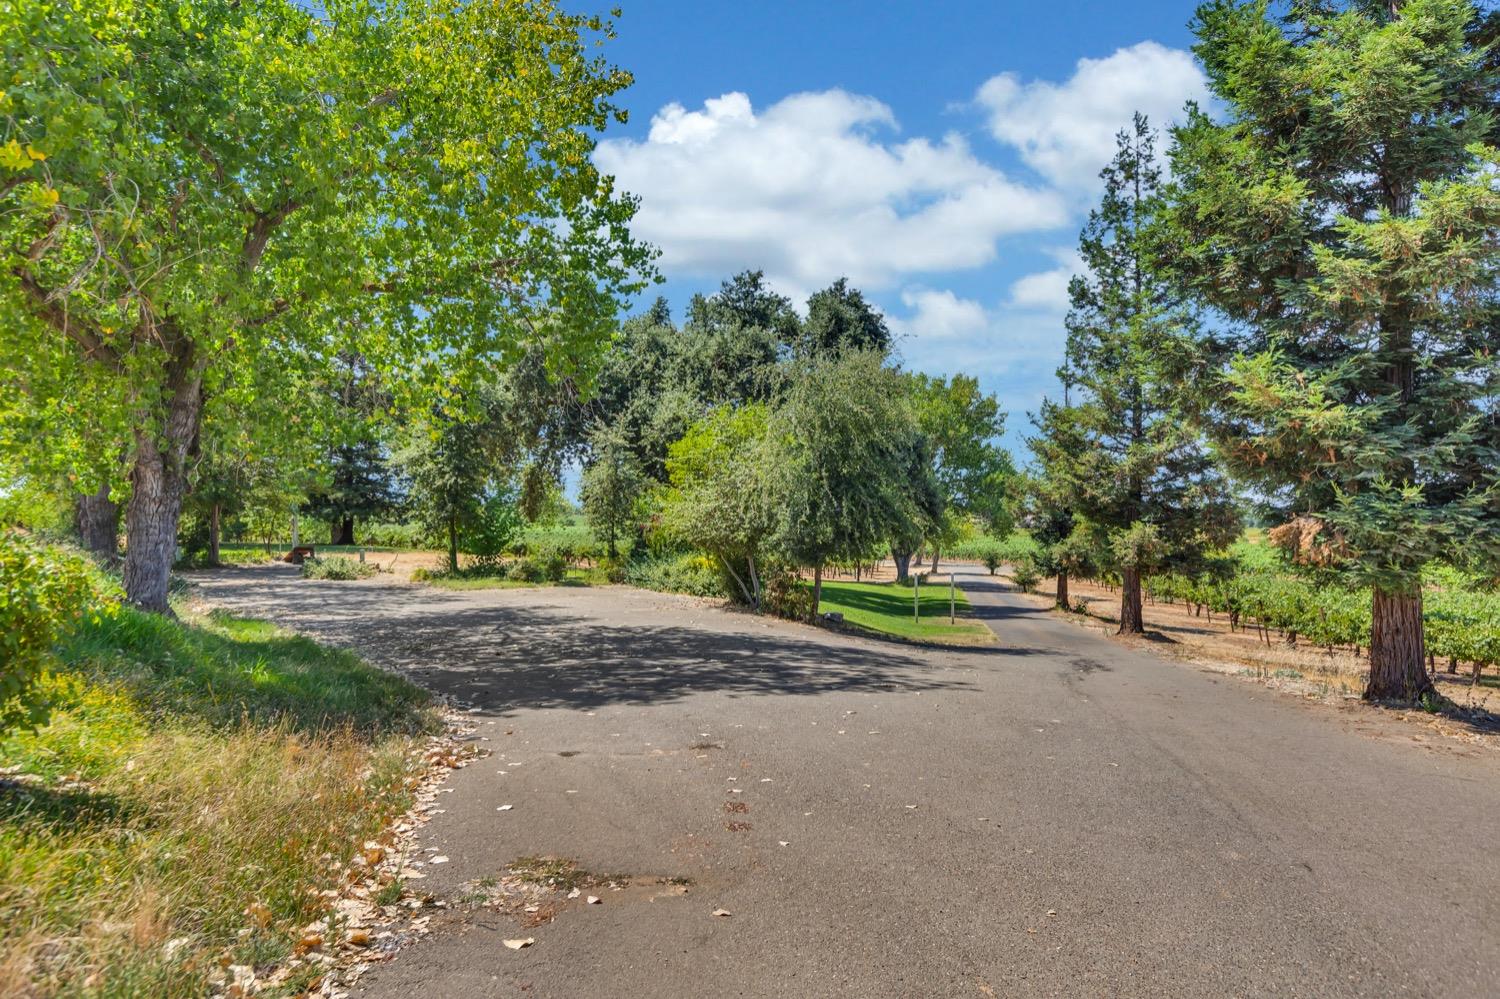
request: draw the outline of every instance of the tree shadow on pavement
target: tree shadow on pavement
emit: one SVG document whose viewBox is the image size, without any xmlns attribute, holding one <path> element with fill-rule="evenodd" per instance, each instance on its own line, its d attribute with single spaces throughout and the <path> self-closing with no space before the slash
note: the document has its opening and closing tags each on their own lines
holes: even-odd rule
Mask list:
<svg viewBox="0 0 1500 999">
<path fill-rule="evenodd" d="M 209 599 L 237 614 L 263 616 L 325 642 L 356 649 L 372 661 L 403 672 L 424 685 L 487 713 L 551 707 L 592 709 L 611 704 L 653 704 L 708 691 L 742 695 L 805 695 L 845 691 L 920 691 L 971 687 L 924 658 L 812 631 L 805 635 L 752 626 L 755 622 L 684 604 L 683 612 L 702 619 L 693 627 L 644 619 L 638 624 L 603 621 L 577 612 L 538 591 L 536 602 L 476 603 L 474 597 L 431 589 L 380 583 L 322 584 L 256 568 L 217 576 Z"/>
</svg>

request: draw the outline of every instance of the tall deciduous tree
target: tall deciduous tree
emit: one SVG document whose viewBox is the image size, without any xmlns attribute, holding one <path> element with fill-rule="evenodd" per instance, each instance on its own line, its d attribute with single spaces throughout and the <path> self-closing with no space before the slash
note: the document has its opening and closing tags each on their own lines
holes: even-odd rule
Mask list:
<svg viewBox="0 0 1500 999">
<path fill-rule="evenodd" d="M 820 601 L 822 567 L 827 561 L 860 559 L 887 540 L 909 534 L 940 510 L 923 509 L 923 499 L 941 495 L 932 482 L 930 453 L 912 414 L 902 374 L 885 365 L 879 351 L 852 351 L 806 363 L 793 379 L 785 401 L 774 414 L 770 425 L 778 518 L 777 546 L 792 562 L 814 567 L 813 615 Z"/>
<path fill-rule="evenodd" d="M 692 425 L 681 439 L 671 445 L 668 461 L 669 485 L 660 496 L 661 526 L 667 536 L 702 550 L 715 558 L 731 586 L 729 591 L 749 606 L 760 607 L 762 592 L 762 573 L 776 525 L 777 502 L 773 470 L 774 454 L 768 437 L 769 413 L 765 404 L 754 403 L 740 407 L 720 406 Z"/>
<path fill-rule="evenodd" d="M 917 426 L 926 436 L 936 479 L 942 494 L 949 529 L 960 519 L 978 520 L 989 532 L 1002 535 L 1009 532 L 1010 522 L 1005 500 L 1015 471 L 1008 454 L 997 442 L 1004 429 L 1005 417 L 995 397 L 981 392 L 976 378 L 959 374 L 950 379 L 914 373 L 911 377 L 912 403 Z M 931 538 L 933 545 L 932 571 L 936 572 L 945 532 L 939 529 Z"/>
<path fill-rule="evenodd" d="M 1500 562 L 1500 422 L 1496 422 L 1500 221 L 1494 51 L 1477 43 L 1489 30 L 1471 2 L 1446 0 L 1290 4 L 1279 18 L 1268 4 L 1220 1 L 1198 9 L 1196 50 L 1225 113 L 1220 121 L 1198 112 L 1177 132 L 1172 164 L 1179 184 L 1170 252 L 1197 294 L 1233 320 L 1242 334 L 1215 423 L 1234 469 L 1300 523 L 1298 556 L 1374 589 L 1368 697 L 1414 699 L 1431 688 L 1424 667 L 1420 570 L 1435 557 Z"/>
<path fill-rule="evenodd" d="M 1067 466 L 1052 468 L 1071 487 L 1073 512 L 1114 535 L 1111 547 L 1122 579 L 1120 633 L 1143 632 L 1141 575 L 1164 564 L 1195 560 L 1206 547 L 1227 543 L 1238 524 L 1227 490 L 1199 434 L 1186 420 L 1194 408 L 1188 392 L 1205 363 L 1194 317 L 1149 251 L 1150 230 L 1163 208 L 1153 134 L 1144 116 L 1136 115 L 1131 128 L 1120 132 L 1116 157 L 1101 173 L 1105 192 L 1082 232 L 1079 250 L 1087 271 L 1071 281 L 1065 368 L 1059 374 L 1077 399 L 1069 418 L 1083 446 L 1073 454 L 1058 455 Z M 1147 524 L 1153 544 L 1126 543 L 1144 537 Z"/>
<path fill-rule="evenodd" d="M 493 0 L 337 0 L 311 5 L 284 0 L 124 0 L 118 3 L 25 3 L 0 6 L 0 46 L 7 72 L 0 89 L 0 307 L 33 317 L 0 351 L 43 354 L 64 349 L 108 378 L 128 404 L 130 480 L 125 586 L 133 603 L 164 612 L 177 525 L 207 392 L 293 346 L 316 358 L 356 349 L 384 370 L 411 371 L 414 383 L 439 384 L 485 359 L 505 364 L 542 314 L 567 317 L 556 342 L 578 353 L 602 346 L 649 256 L 626 231 L 634 205 L 590 164 L 595 133 L 623 115 L 610 99 L 630 78 L 591 53 L 591 40 L 611 33 L 608 21 L 564 13 L 551 0 L 522 4 Z"/>
</svg>

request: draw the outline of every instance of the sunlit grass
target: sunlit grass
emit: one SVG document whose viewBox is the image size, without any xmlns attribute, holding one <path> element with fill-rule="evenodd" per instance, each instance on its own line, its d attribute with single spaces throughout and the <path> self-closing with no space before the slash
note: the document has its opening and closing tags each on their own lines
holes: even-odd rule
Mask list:
<svg viewBox="0 0 1500 999">
<path fill-rule="evenodd" d="M 949 621 L 949 588 L 945 582 L 921 585 L 919 598 L 920 617 L 914 619 L 913 587 L 890 583 L 862 583 L 839 581 L 824 581 L 820 611 L 842 612 L 846 622 L 860 628 L 913 640 L 962 645 L 987 644 L 996 640 L 987 626 L 969 616 L 969 604 L 961 588 L 954 591 L 955 624 Z"/>
<path fill-rule="evenodd" d="M 55 709 L 48 726 L 0 741 L 0 758 L 12 785 L 0 792 L 0 995 L 83 996 L 204 995 L 207 975 L 223 960 L 260 966 L 287 955 L 302 926 L 322 913 L 320 890 L 336 886 L 341 877 L 328 858 L 344 859 L 409 803 L 410 780 L 421 768 L 422 737 L 440 724 L 422 691 L 343 652 L 327 649 L 261 622 L 219 616 L 173 621 L 125 609 L 76 635 L 62 650 L 65 668 L 45 681 Z"/>
</svg>

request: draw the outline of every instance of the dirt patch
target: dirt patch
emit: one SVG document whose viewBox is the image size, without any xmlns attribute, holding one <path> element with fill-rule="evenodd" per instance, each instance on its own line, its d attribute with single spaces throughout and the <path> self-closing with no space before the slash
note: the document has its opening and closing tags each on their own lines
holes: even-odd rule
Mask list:
<svg viewBox="0 0 1500 999">
<path fill-rule="evenodd" d="M 1198 615 L 1188 605 L 1147 602 L 1142 611 L 1148 635 L 1136 637 L 1113 635 L 1118 623 L 1119 591 L 1074 579 L 1068 586 L 1072 600 L 1086 602 L 1088 614 L 1055 612 L 1060 616 L 1132 646 L 1210 671 L 1249 680 L 1312 700 L 1340 703 L 1360 700 L 1369 661 L 1345 648 L 1326 649 L 1301 643 L 1294 645 L 1272 632 L 1270 644 L 1254 627 L 1231 629 L 1227 616 L 1202 610 Z M 1439 692 L 1459 709 L 1445 716 L 1413 711 L 1412 717 L 1451 736 L 1500 745 L 1500 680 L 1492 676 L 1477 684 L 1468 675 L 1447 673 L 1440 667 L 1432 677 Z M 1043 586 L 1026 596 L 1040 606 L 1051 608 L 1054 602 L 1051 586 Z M 1074 659 L 1072 665 L 1081 672 L 1107 668 L 1089 659 Z"/>
</svg>

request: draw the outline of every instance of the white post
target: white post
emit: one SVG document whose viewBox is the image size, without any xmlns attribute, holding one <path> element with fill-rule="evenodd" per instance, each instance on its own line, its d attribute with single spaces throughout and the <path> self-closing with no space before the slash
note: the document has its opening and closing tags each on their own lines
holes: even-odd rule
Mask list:
<svg viewBox="0 0 1500 999">
<path fill-rule="evenodd" d="M 914 574 L 912 577 L 913 582 L 914 600 L 914 622 L 920 622 L 919 602 L 920 576 Z"/>
<path fill-rule="evenodd" d="M 954 575 L 950 570 L 950 624 L 956 624 L 955 605 L 955 595 L 956 585 L 954 579 Z"/>
</svg>

